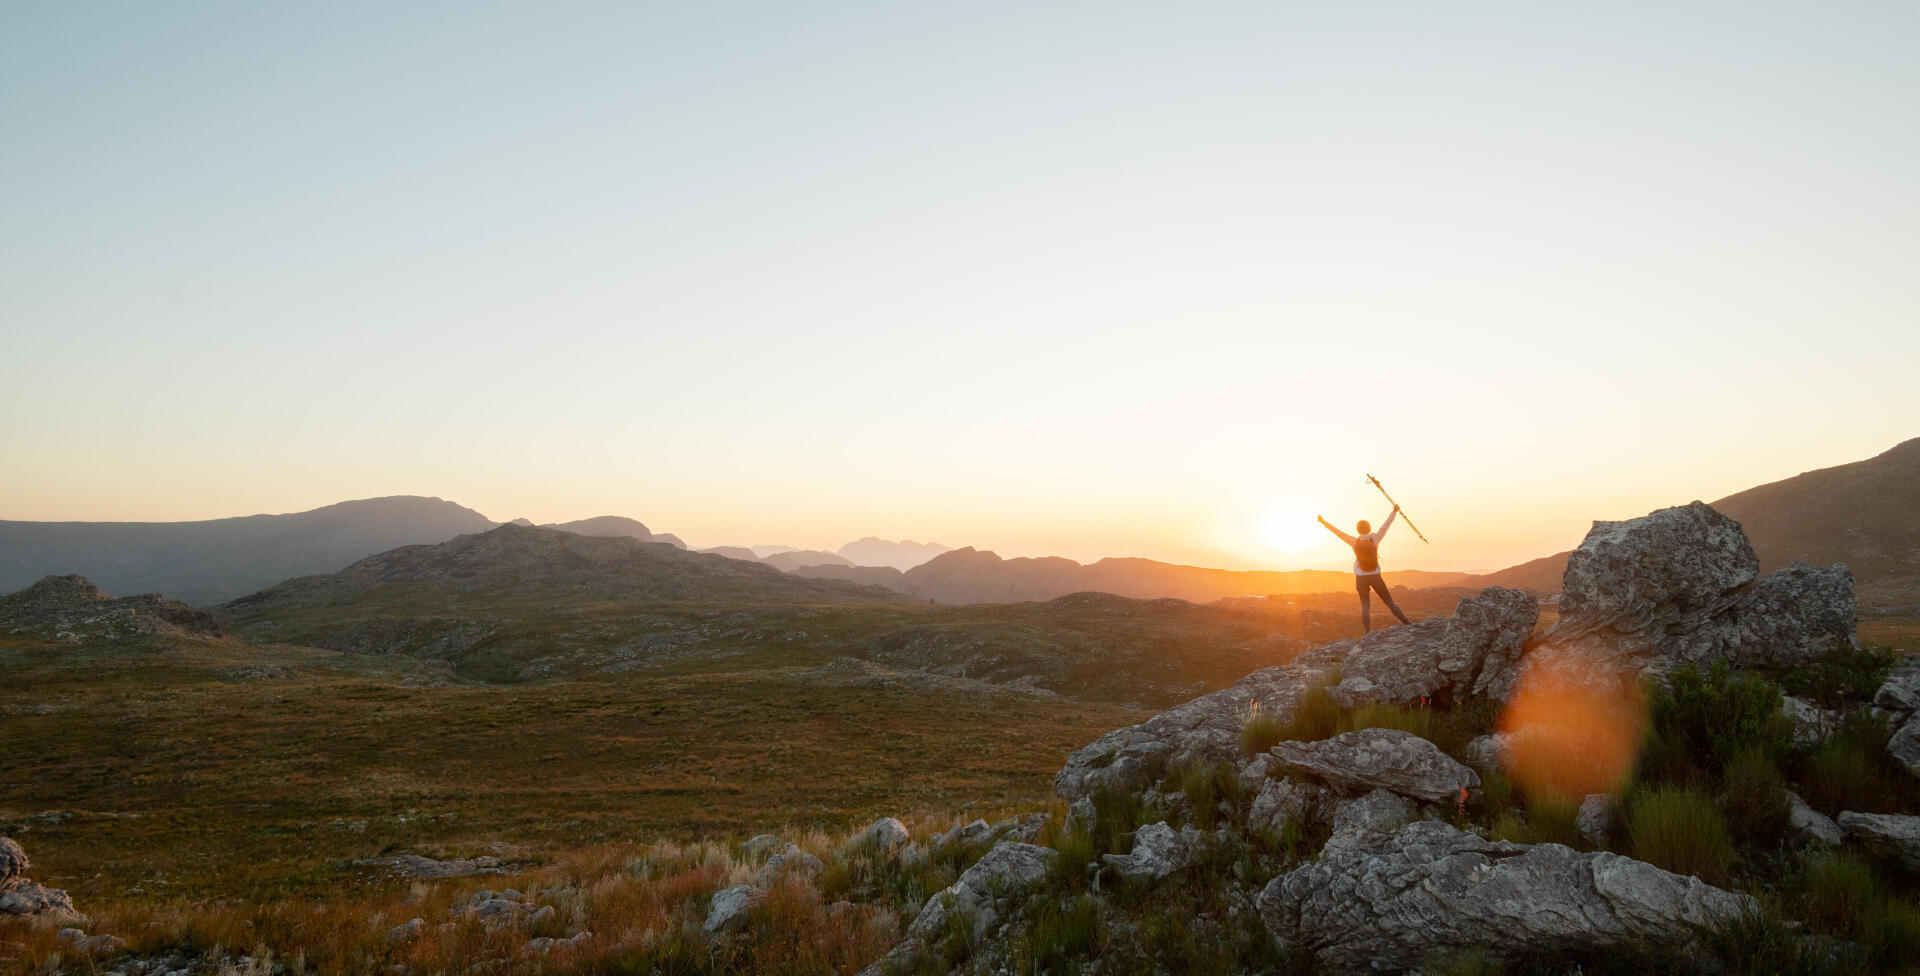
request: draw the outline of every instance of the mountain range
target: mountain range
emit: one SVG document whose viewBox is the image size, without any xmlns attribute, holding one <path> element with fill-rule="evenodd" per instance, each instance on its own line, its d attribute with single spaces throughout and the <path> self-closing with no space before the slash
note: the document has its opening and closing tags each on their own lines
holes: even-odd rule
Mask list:
<svg viewBox="0 0 1920 976">
<path fill-rule="evenodd" d="M 333 571 L 365 557 L 402 546 L 437 542 L 493 528 L 496 523 L 475 511 L 439 498 L 392 496 L 344 502 L 300 513 L 179 522 L 50 522 L 0 521 L 0 592 L 16 590 L 50 574 L 81 574 L 109 593 L 126 595 L 157 592 L 192 605 L 216 604 L 293 577 Z"/>
<path fill-rule="evenodd" d="M 1764 574 L 1796 561 L 1817 564 L 1846 563 L 1856 576 L 1858 600 L 1866 607 L 1920 604 L 1920 437 L 1903 442 L 1873 458 L 1808 472 L 1732 494 L 1709 504 L 1740 523 L 1754 547 Z M 1505 585 L 1543 594 L 1559 593 L 1568 551 L 1468 579 L 1461 586 Z"/>
<path fill-rule="evenodd" d="M 366 600 L 384 590 L 412 598 L 425 589 L 471 596 L 536 595 L 580 601 L 718 601 L 744 603 L 788 602 L 805 603 L 884 602 L 898 598 L 888 591 L 839 581 L 810 579 L 781 572 L 773 567 L 679 549 L 669 544 L 644 542 L 622 535 L 586 536 L 551 528 L 503 525 L 436 544 L 405 546 L 362 559 L 337 572 L 295 578 L 227 603 L 223 609 L 243 614 L 271 607 L 327 605 Z"/>
<path fill-rule="evenodd" d="M 1311 570 L 1283 571 L 1236 571 L 1178 565 L 1140 558 L 1107 558 L 1087 565 L 1063 557 L 1008 558 L 969 547 L 950 551 L 903 573 L 890 567 L 809 566 L 795 571 L 798 575 L 883 586 L 909 596 L 942 604 L 1000 603 L 1049 600 L 1077 592 L 1099 592 L 1137 598 L 1177 598 L 1197 603 L 1238 596 L 1350 591 L 1354 577 L 1343 571 Z M 1413 588 L 1458 585 L 1468 574 L 1413 571 L 1395 571 L 1393 584 Z"/>
<path fill-rule="evenodd" d="M 82 574 L 110 593 L 133 594 L 160 592 L 198 607 L 225 602 L 293 578 L 335 572 L 366 557 L 406 546 L 429 545 L 492 529 L 499 523 L 451 501 L 414 495 L 347 501 L 306 512 L 171 523 L 0 521 L 0 592 L 21 588 L 48 574 Z M 777 547 L 719 547 L 699 551 L 802 577 L 876 586 L 920 600 L 949 604 L 1046 600 L 1088 590 L 1142 598 L 1172 597 L 1201 602 L 1235 596 L 1345 591 L 1352 578 L 1339 571 L 1230 571 L 1132 558 L 1108 558 L 1087 565 L 1059 557 L 1004 559 L 992 552 L 867 537 L 841 547 L 837 553 Z M 1920 603 L 1920 440 L 1914 438 L 1868 460 L 1819 470 L 1742 491 L 1711 504 L 1743 524 L 1766 571 L 1794 561 L 1848 563 L 1858 579 L 1861 604 L 1870 607 Z M 1397 570 L 1392 584 L 1407 587 L 1508 585 L 1543 594 L 1558 593 L 1567 555 L 1563 552 L 1483 575 Z M 686 543 L 628 517 L 604 516 L 542 527 L 580 537 L 619 538 L 686 551 Z"/>
</svg>

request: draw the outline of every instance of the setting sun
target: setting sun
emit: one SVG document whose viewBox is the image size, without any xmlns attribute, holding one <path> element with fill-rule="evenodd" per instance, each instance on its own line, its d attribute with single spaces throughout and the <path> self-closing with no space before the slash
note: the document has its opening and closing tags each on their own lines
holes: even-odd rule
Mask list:
<svg viewBox="0 0 1920 976">
<path fill-rule="evenodd" d="M 1280 552 L 1291 553 L 1304 552 L 1323 542 L 1324 531 L 1319 528 L 1313 515 L 1298 507 L 1275 505 L 1262 510 L 1256 519 L 1253 534 L 1261 545 Z"/>
</svg>

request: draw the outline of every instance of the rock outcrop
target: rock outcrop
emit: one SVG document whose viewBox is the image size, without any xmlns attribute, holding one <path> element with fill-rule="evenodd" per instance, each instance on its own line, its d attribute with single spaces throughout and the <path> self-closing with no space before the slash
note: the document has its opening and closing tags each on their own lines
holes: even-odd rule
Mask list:
<svg viewBox="0 0 1920 976">
<path fill-rule="evenodd" d="M 1355 643 L 1342 662 L 1342 681 L 1329 691 L 1345 709 L 1380 703 L 1400 705 L 1449 703 L 1478 693 L 1503 699 L 1516 680 L 1518 663 L 1538 617 L 1538 602 L 1521 590 L 1493 587 L 1458 602 L 1453 615 L 1372 632 Z"/>
<path fill-rule="evenodd" d="M 1852 575 L 1844 565 L 1812 566 L 1797 563 L 1760 578 L 1757 558 L 1737 522 L 1696 501 L 1627 521 L 1597 523 L 1568 559 L 1558 622 L 1543 638 L 1540 654 L 1613 670 L 1660 673 L 1673 665 L 1725 659 L 1737 666 L 1801 664 L 1837 644 L 1852 643 L 1856 612 Z"/>
<path fill-rule="evenodd" d="M 875 976 L 898 971 L 909 959 L 951 936 L 950 919 L 966 920 L 971 938 L 979 941 L 999 924 L 1003 914 L 1013 909 L 1012 900 L 1039 884 L 1051 870 L 1060 855 L 1050 848 L 1015 842 L 1001 842 L 959 876 L 951 886 L 929 898 L 908 929 L 907 937 L 885 956 L 860 972 L 862 976 Z"/>
<path fill-rule="evenodd" d="M 32 916 L 47 919 L 55 922 L 85 924 L 87 919 L 76 910 L 68 894 L 63 890 L 48 888 L 33 882 L 24 875 L 32 867 L 24 848 L 10 838 L 0 837 L 0 916 Z"/>
<path fill-rule="evenodd" d="M 1418 800 L 1445 803 L 1455 802 L 1467 791 L 1479 789 L 1481 779 L 1474 771 L 1454 760 L 1426 739 L 1400 730 L 1371 728 L 1352 731 L 1317 742 L 1281 742 L 1271 751 L 1282 767 L 1300 772 L 1337 788 L 1358 791 L 1383 789 Z"/>
<path fill-rule="evenodd" d="M 1608 852 L 1581 853 L 1555 843 L 1530 846 L 1485 840 L 1436 821 L 1409 823 L 1375 847 L 1333 851 L 1271 882 L 1257 899 L 1262 919 L 1277 940 L 1339 971 L 1415 970 L 1436 950 L 1475 949 L 1503 959 L 1541 951 L 1579 951 L 1644 940 L 1683 939 L 1734 920 L 1754 907 L 1751 899 Z"/>
</svg>

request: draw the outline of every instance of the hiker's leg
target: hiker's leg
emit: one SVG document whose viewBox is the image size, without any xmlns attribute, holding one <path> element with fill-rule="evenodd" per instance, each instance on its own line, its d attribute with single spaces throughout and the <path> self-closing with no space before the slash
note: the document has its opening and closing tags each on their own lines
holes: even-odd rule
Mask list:
<svg viewBox="0 0 1920 976">
<path fill-rule="evenodd" d="M 1411 623 L 1406 615 L 1402 612 L 1393 599 L 1386 585 L 1382 574 L 1373 576 L 1374 586 L 1380 594 L 1385 604 L 1399 621 L 1404 624 Z"/>
<path fill-rule="evenodd" d="M 1363 627 L 1363 632 L 1370 632 L 1370 597 L 1368 581 L 1371 577 L 1361 576 L 1356 576 L 1356 588 L 1361 604 Z"/>
</svg>

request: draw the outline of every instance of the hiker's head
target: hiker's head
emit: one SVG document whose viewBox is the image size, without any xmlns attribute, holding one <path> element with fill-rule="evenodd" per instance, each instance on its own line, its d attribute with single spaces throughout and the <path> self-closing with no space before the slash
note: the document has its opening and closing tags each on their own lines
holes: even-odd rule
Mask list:
<svg viewBox="0 0 1920 976">
<path fill-rule="evenodd" d="M 1371 529 L 1370 521 L 1364 520 L 1360 520 L 1356 526 L 1358 534 L 1364 535 L 1370 533 Z"/>
</svg>

